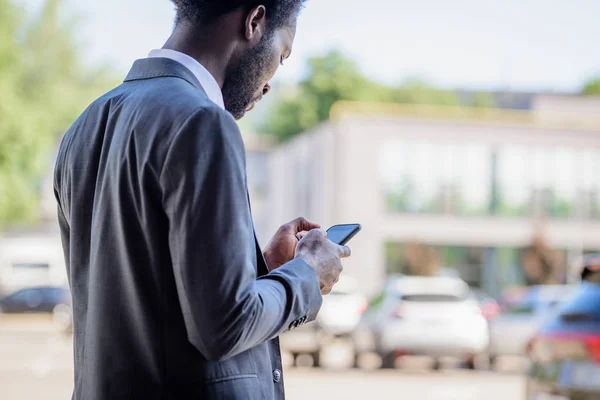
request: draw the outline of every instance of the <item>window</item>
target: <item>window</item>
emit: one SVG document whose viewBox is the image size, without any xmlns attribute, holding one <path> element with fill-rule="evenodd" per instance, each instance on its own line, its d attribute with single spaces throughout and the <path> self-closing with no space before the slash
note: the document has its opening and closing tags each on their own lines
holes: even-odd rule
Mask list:
<svg viewBox="0 0 600 400">
<path fill-rule="evenodd" d="M 459 144 L 424 141 L 406 141 L 396 140 L 387 142 L 382 146 L 379 159 L 379 168 L 387 209 L 393 212 L 432 213 L 466 215 L 480 215 L 488 212 L 491 192 L 491 149 L 486 145 L 467 143 Z"/>
<path fill-rule="evenodd" d="M 445 294 L 415 294 L 411 295 L 405 295 L 400 298 L 405 301 L 424 302 L 459 302 L 463 300 L 461 297 L 453 295 Z"/>
<path fill-rule="evenodd" d="M 27 269 L 38 270 L 49 269 L 50 267 L 51 266 L 47 263 L 14 263 L 13 262 L 12 267 L 16 269 Z"/>
</svg>

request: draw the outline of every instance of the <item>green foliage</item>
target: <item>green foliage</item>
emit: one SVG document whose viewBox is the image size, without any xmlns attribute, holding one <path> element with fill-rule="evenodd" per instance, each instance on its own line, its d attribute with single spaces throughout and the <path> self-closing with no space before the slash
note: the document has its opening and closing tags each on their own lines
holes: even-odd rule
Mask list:
<svg viewBox="0 0 600 400">
<path fill-rule="evenodd" d="M 479 108 L 494 108 L 496 107 L 496 103 L 491 93 L 483 92 L 476 92 L 473 99 L 473 103 L 471 105 L 472 107 Z"/>
<path fill-rule="evenodd" d="M 366 78 L 361 72 L 355 62 L 343 56 L 340 52 L 333 51 L 322 57 L 315 57 L 308 60 L 308 71 L 306 79 L 300 82 L 297 90 L 293 95 L 281 98 L 268 117 L 264 126 L 260 127 L 261 131 L 271 134 L 282 140 L 286 140 L 301 132 L 305 131 L 328 119 L 331 108 L 335 103 L 341 100 L 376 102 L 392 102 L 410 104 L 459 105 L 459 99 L 454 92 L 434 88 L 419 80 L 409 80 L 399 87 L 392 88 Z"/>
<path fill-rule="evenodd" d="M 0 171 L 0 227 L 15 223 L 33 222 L 37 218 L 40 181 L 44 174 L 48 174 L 50 158 L 62 133 L 92 99 L 112 84 L 106 71 L 86 68 L 81 62 L 80 49 L 75 41 L 76 20 L 66 20 L 61 17 L 61 0 L 47 0 L 39 13 L 28 17 L 22 9 L 10 0 L 0 0 L 0 80 Z"/>
<path fill-rule="evenodd" d="M 454 91 L 443 90 L 431 87 L 425 81 L 414 79 L 408 79 L 401 87 L 390 89 L 391 97 L 391 101 L 404 104 L 442 105 L 451 106 L 457 106 L 460 104 L 457 96 Z"/>
<path fill-rule="evenodd" d="M 584 95 L 600 95 L 600 77 L 591 80 L 585 84 L 583 89 L 582 92 Z"/>
</svg>

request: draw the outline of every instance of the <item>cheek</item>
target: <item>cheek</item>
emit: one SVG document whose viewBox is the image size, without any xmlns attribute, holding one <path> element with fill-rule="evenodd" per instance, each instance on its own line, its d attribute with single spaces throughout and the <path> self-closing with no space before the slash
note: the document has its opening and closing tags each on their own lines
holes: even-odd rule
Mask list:
<svg viewBox="0 0 600 400">
<path fill-rule="evenodd" d="M 263 82 L 263 85 L 269 82 L 274 76 L 278 70 L 280 66 L 280 62 L 279 58 L 273 58 L 275 59 L 271 59 L 271 61 L 266 64 L 263 70 L 262 78 Z"/>
</svg>

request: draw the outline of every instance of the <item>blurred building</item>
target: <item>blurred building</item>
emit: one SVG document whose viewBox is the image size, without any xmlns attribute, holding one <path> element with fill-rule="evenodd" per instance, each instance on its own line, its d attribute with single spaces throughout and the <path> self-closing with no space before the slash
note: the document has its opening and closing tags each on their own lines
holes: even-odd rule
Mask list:
<svg viewBox="0 0 600 400">
<path fill-rule="evenodd" d="M 270 230 L 269 196 L 271 191 L 270 184 L 269 168 L 271 151 L 274 149 L 274 141 L 270 136 L 254 134 L 244 130 L 243 136 L 246 148 L 246 155 L 247 177 L 248 187 L 251 203 L 253 218 L 258 240 L 264 247 L 275 232 Z"/>
<path fill-rule="evenodd" d="M 415 242 L 433 246 L 439 250 L 442 266 L 456 269 L 470 284 L 497 295 L 503 287 L 524 282 L 520 262 L 522 249 L 528 245 L 535 234 L 543 233 L 549 242 L 563 254 L 565 263 L 587 250 L 600 249 L 600 122 L 600 104 L 594 99 L 550 96 L 532 100 L 533 111 L 506 111 L 483 109 L 434 108 L 423 106 L 374 105 L 342 103 L 333 108 L 331 121 L 279 147 L 271 156 L 269 211 L 271 232 L 283 221 L 302 215 L 328 226 L 339 223 L 361 223 L 364 231 L 352 240 L 353 256 L 346 263 L 346 271 L 360 280 L 364 292 L 371 294 L 388 274 L 407 272 L 402 256 L 406 244 Z M 586 110 L 580 116 L 577 109 Z"/>
</svg>

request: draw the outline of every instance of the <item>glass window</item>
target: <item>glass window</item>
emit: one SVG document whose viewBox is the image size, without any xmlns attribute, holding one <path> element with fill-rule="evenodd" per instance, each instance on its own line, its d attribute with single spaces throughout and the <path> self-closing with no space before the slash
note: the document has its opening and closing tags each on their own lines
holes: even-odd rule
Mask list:
<svg viewBox="0 0 600 400">
<path fill-rule="evenodd" d="M 491 192 L 491 151 L 489 146 L 473 143 L 440 143 L 428 141 L 404 141 L 399 140 L 387 142 L 382 148 L 379 163 L 380 175 L 386 199 L 387 209 L 391 211 L 439 213 L 469 215 L 480 215 L 488 212 Z"/>
<path fill-rule="evenodd" d="M 389 211 L 406 212 L 432 212 L 435 208 L 435 196 L 439 185 L 438 166 L 441 162 L 438 149 L 429 142 L 419 141 L 414 142 L 395 140 L 387 143 L 382 147 L 379 165 L 380 174 L 386 199 L 386 206 Z"/>
<path fill-rule="evenodd" d="M 461 213 L 468 215 L 483 215 L 488 213 L 491 199 L 492 173 L 491 165 L 492 157 L 491 149 L 488 146 L 471 143 L 461 147 L 458 158 L 459 174 L 458 179 L 462 198 Z"/>
<path fill-rule="evenodd" d="M 13 262 L 12 267 L 18 269 L 49 269 L 50 265 L 46 263 L 14 263 Z"/>
<path fill-rule="evenodd" d="M 511 146 L 507 146 L 498 150 L 497 155 L 497 160 L 498 204 L 497 213 L 501 215 L 514 216 L 525 216 L 528 211 L 529 205 L 531 178 L 531 170 L 529 167 L 528 151 L 525 147 Z"/>
<path fill-rule="evenodd" d="M 463 298 L 454 295 L 444 294 L 415 294 L 411 295 L 405 295 L 400 298 L 405 301 L 422 302 L 458 302 L 463 300 Z"/>
<path fill-rule="evenodd" d="M 576 196 L 578 187 L 577 182 L 576 160 L 577 154 L 573 149 L 565 148 L 555 149 L 554 160 L 555 167 L 553 172 L 554 176 L 554 188 L 559 202 L 571 203 Z"/>
</svg>

